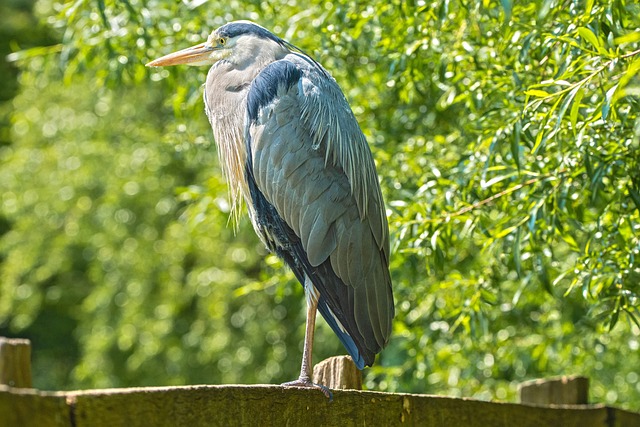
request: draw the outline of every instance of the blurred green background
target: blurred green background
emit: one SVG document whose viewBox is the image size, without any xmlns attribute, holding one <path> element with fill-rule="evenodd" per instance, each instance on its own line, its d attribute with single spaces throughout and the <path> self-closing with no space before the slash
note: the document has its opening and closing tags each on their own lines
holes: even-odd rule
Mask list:
<svg viewBox="0 0 640 427">
<path fill-rule="evenodd" d="M 243 216 L 234 224 L 201 97 L 206 68 L 146 69 L 148 60 L 204 40 L 210 31 L 230 20 L 250 18 L 297 45 L 324 65 L 340 83 L 373 149 L 388 209 L 392 244 L 392 270 L 397 313 L 392 340 L 374 367 L 364 370 L 366 388 L 514 401 L 519 381 L 565 374 L 583 374 L 592 379 L 591 400 L 640 411 L 640 163 L 640 5 L 630 0 L 449 1 L 291 2 L 250 1 L 80 0 L 72 2 L 12 0 L 1 3 L 0 208 L 0 335 L 26 337 L 33 341 L 34 386 L 52 390 L 110 387 L 212 383 L 279 383 L 297 377 L 304 331 L 303 288 L 275 257 L 267 254 Z M 345 353 L 326 324 L 319 321 L 314 360 Z"/>
</svg>

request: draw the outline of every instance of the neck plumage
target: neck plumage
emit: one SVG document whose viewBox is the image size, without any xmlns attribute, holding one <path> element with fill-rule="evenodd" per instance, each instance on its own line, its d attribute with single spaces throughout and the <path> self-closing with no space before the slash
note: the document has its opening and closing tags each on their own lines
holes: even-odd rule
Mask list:
<svg viewBox="0 0 640 427">
<path fill-rule="evenodd" d="M 214 65 L 210 70 L 206 79 L 204 96 L 205 110 L 209 119 L 217 146 L 221 168 L 228 184 L 232 215 L 235 220 L 239 216 L 243 197 L 247 202 L 247 207 L 251 210 L 250 196 L 245 174 L 245 168 L 247 153 L 244 137 L 248 94 L 251 84 L 258 74 L 269 64 L 283 57 L 288 53 L 288 49 L 271 42 L 271 46 L 255 46 L 248 50 L 240 50 L 230 57 Z"/>
</svg>

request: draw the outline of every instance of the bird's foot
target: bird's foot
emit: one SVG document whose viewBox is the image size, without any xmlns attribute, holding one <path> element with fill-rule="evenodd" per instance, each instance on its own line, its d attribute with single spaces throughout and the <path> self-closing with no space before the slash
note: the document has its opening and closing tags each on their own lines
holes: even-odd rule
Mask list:
<svg viewBox="0 0 640 427">
<path fill-rule="evenodd" d="M 329 388 L 323 385 L 314 383 L 307 377 L 300 377 L 296 380 L 280 384 L 285 387 L 291 387 L 308 388 L 320 390 L 329 400 L 331 402 L 333 399 L 333 395 Z"/>
</svg>

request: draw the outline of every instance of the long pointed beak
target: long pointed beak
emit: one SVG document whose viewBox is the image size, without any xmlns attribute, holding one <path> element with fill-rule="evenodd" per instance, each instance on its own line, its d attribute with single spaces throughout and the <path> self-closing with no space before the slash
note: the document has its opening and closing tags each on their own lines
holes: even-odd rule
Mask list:
<svg viewBox="0 0 640 427">
<path fill-rule="evenodd" d="M 147 63 L 146 66 L 150 67 L 171 66 L 180 64 L 195 65 L 209 65 L 216 61 L 210 58 L 210 53 L 216 49 L 206 45 L 206 43 L 202 43 L 164 56 Z"/>
</svg>

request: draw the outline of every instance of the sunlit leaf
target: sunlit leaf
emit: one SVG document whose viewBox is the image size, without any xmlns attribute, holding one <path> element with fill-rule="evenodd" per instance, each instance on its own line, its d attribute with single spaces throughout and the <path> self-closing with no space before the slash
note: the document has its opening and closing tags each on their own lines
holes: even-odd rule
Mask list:
<svg viewBox="0 0 640 427">
<path fill-rule="evenodd" d="M 588 0 L 586 1 L 585 10 L 585 15 L 588 16 L 591 14 L 595 0 Z"/>
<path fill-rule="evenodd" d="M 562 233 L 561 237 L 570 247 L 573 251 L 578 252 L 580 251 L 580 248 L 578 244 L 572 235 L 567 233 Z"/>
<path fill-rule="evenodd" d="M 600 49 L 602 46 L 602 44 L 598 38 L 589 28 L 585 27 L 579 27 L 577 30 L 578 34 L 590 44 L 591 44 L 596 51 Z"/>
<path fill-rule="evenodd" d="M 547 92 L 543 90 L 537 89 L 530 89 L 523 92 L 527 95 L 537 97 L 541 97 L 545 98 L 550 96 L 551 95 Z"/>
<path fill-rule="evenodd" d="M 631 62 L 621 78 L 618 84 L 620 88 L 625 88 L 633 79 L 640 71 L 640 53 L 637 58 L 636 58 Z"/>
<path fill-rule="evenodd" d="M 630 43 L 634 43 L 640 41 L 640 31 L 633 31 L 621 36 L 619 36 L 614 39 L 614 44 L 619 45 Z"/>
<path fill-rule="evenodd" d="M 557 118 L 556 123 L 554 127 L 554 132 L 558 130 L 560 127 L 565 114 L 569 106 L 572 105 L 572 101 L 574 101 L 574 98 L 581 88 L 581 86 L 577 86 L 569 92 L 564 98 L 560 106 L 560 108 L 557 114 Z"/>
<path fill-rule="evenodd" d="M 603 120 L 606 120 L 612 107 L 612 106 L 614 95 L 619 86 L 617 84 L 607 90 L 601 111 L 602 111 L 602 116 Z"/>
<path fill-rule="evenodd" d="M 579 113 L 582 99 L 585 93 L 584 89 L 580 86 L 571 105 L 570 120 L 571 126 L 575 135 L 577 131 L 577 127 L 576 127 L 578 115 Z"/>
</svg>

